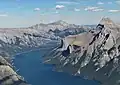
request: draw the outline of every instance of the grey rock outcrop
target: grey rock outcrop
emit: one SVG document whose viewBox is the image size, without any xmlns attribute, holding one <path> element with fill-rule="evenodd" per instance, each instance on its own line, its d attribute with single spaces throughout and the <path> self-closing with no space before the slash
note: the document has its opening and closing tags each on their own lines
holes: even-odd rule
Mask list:
<svg viewBox="0 0 120 85">
<path fill-rule="evenodd" d="M 0 85 L 28 85 L 27 82 L 24 81 L 24 79 L 22 79 L 22 77 L 17 74 L 13 69 L 13 66 L 9 63 L 8 63 L 6 59 L 1 56 L 0 57 Z"/>
</svg>

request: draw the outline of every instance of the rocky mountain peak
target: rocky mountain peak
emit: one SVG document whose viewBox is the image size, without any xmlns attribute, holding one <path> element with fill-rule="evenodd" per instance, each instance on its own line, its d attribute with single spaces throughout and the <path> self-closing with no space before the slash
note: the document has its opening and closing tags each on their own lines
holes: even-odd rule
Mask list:
<svg viewBox="0 0 120 85">
<path fill-rule="evenodd" d="M 99 24 L 104 25 L 105 28 L 109 30 L 111 30 L 118 31 L 119 33 L 120 29 L 120 26 L 112 21 L 111 19 L 107 17 L 108 18 L 105 17 L 103 18 L 102 18 Z"/>
<path fill-rule="evenodd" d="M 107 27 L 114 28 L 116 27 L 116 24 L 109 18 L 105 18 L 105 17 L 101 19 L 100 24 L 104 25 L 107 29 Z"/>
<path fill-rule="evenodd" d="M 106 25 L 110 25 L 115 24 L 110 18 L 106 17 L 102 18 L 103 19 L 99 22 L 102 24 Z"/>
</svg>

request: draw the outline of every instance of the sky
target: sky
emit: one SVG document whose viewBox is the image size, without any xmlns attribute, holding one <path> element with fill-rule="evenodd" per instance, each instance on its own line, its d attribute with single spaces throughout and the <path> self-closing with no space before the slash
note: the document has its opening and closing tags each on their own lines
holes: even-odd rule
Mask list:
<svg viewBox="0 0 120 85">
<path fill-rule="evenodd" d="M 86 25 L 98 24 L 102 17 L 108 17 L 115 21 L 120 23 L 120 0 L 0 0 L 0 28 L 7 28 L 24 27 L 28 27 L 36 24 L 43 23 L 48 23 L 60 20 L 66 21 L 66 22 L 75 24 Z"/>
</svg>

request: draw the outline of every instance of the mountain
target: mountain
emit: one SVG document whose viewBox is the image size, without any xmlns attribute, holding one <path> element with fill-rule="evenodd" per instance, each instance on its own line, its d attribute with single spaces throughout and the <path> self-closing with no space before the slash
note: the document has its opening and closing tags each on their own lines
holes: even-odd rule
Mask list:
<svg viewBox="0 0 120 85">
<path fill-rule="evenodd" d="M 107 18 L 103 18 L 100 22 L 100 23 L 105 25 L 107 29 L 108 28 L 118 31 L 119 32 L 120 32 L 120 28 L 119 24 L 114 23 L 111 19 Z"/>
<path fill-rule="evenodd" d="M 55 68 L 54 70 L 62 72 L 66 72 L 71 74 L 75 76 L 78 76 L 82 77 L 86 79 L 95 80 L 99 81 L 102 85 L 120 85 L 120 26 L 112 21 L 111 19 L 107 18 L 103 18 L 100 22 L 96 27 L 96 30 L 92 30 L 82 33 L 75 35 L 71 35 L 66 37 L 61 40 L 61 44 L 47 55 L 45 55 L 44 60 L 45 60 L 44 63 L 48 64 L 52 64 L 56 67 Z"/>
<path fill-rule="evenodd" d="M 30 50 L 28 49 L 36 48 L 43 44 L 44 44 L 52 40 L 56 40 L 58 38 L 53 35 L 44 31 L 37 30 L 37 29 L 21 28 L 13 28 L 15 29 L 10 28 L 6 29 L 8 28 L 3 29 L 5 28 L 0 28 L 0 53 L 3 51 L 11 53 L 10 52 L 12 53 L 10 54 L 15 53 L 16 53 L 27 50 L 27 49 Z"/>
<path fill-rule="evenodd" d="M 48 32 L 53 32 L 55 36 L 58 36 L 63 38 L 64 37 L 69 35 L 73 35 L 81 33 L 86 31 L 90 28 L 88 26 L 84 26 L 72 24 L 68 24 L 67 22 L 60 20 L 52 23 L 50 23 L 48 24 L 48 28 L 52 28 L 48 30 L 50 31 Z"/>
<path fill-rule="evenodd" d="M 55 41 L 59 39 L 60 37 L 64 37 L 70 35 L 78 34 L 85 31 L 86 29 L 85 30 L 82 26 L 73 24 L 69 24 L 64 21 L 60 20 L 52 23 L 44 24 L 43 23 L 37 24 L 27 28 L 0 28 L 0 54 L 7 52 L 9 52 L 9 54 L 15 54 L 19 52 L 21 52 L 25 50 L 31 50 L 29 49 L 39 48 L 39 46 L 40 46 L 47 43 L 48 42 L 52 40 L 56 40 Z"/>
<path fill-rule="evenodd" d="M 80 33 L 85 31 L 84 28 L 80 28 L 82 27 L 77 25 L 71 24 L 69 24 L 65 22 L 60 20 L 60 21 L 55 22 L 47 24 L 37 24 L 27 28 L 0 28 L 0 53 L 3 52 L 9 52 L 11 54 L 20 52 L 28 49 L 28 50 L 36 48 L 40 48 L 38 47 L 40 46 L 47 43 L 48 42 L 53 40 L 56 41 L 61 37 L 71 35 Z"/>
<path fill-rule="evenodd" d="M 58 20 L 58 21 L 47 24 L 50 25 L 58 25 L 66 26 L 70 25 L 66 22 L 62 20 Z"/>
<path fill-rule="evenodd" d="M 58 21 L 46 24 L 40 23 L 41 24 L 37 24 L 33 26 L 29 27 L 30 28 L 42 30 L 46 31 L 50 30 L 54 30 L 53 31 L 57 29 L 62 31 L 69 28 L 81 28 L 81 26 L 80 25 L 70 24 L 64 21 L 60 20 Z"/>
</svg>

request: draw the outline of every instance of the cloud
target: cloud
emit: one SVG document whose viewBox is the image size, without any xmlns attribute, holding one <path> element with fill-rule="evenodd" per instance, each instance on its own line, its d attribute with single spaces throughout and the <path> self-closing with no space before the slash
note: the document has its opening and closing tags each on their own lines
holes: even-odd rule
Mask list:
<svg viewBox="0 0 120 85">
<path fill-rule="evenodd" d="M 40 8 L 35 8 L 34 11 L 40 11 Z"/>
<path fill-rule="evenodd" d="M 105 3 L 101 2 L 96 3 L 99 5 L 103 5 Z"/>
<path fill-rule="evenodd" d="M 57 2 L 55 3 L 64 4 L 70 5 L 73 4 L 80 4 L 78 2 L 66 1 L 59 1 L 61 2 Z"/>
<path fill-rule="evenodd" d="M 83 10 L 88 11 L 96 12 L 100 11 L 104 11 L 104 9 L 97 7 L 93 7 L 89 6 L 87 7 Z"/>
<path fill-rule="evenodd" d="M 56 5 L 56 9 L 61 9 L 65 7 L 64 5 Z"/>
<path fill-rule="evenodd" d="M 108 12 L 115 13 L 120 12 L 120 10 L 108 10 Z"/>
<path fill-rule="evenodd" d="M 0 17 L 7 17 L 9 15 L 5 14 L 0 14 Z"/>
<path fill-rule="evenodd" d="M 95 9 L 91 11 L 95 12 L 104 11 L 104 9 L 98 8 L 100 9 Z"/>
<path fill-rule="evenodd" d="M 76 8 L 73 10 L 77 12 L 81 10 Z"/>
</svg>

